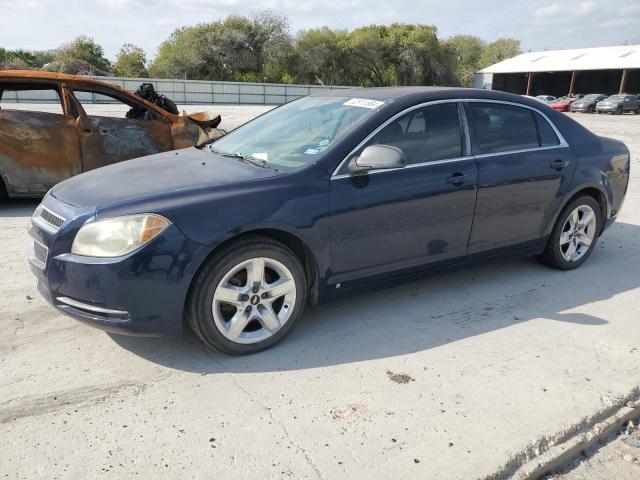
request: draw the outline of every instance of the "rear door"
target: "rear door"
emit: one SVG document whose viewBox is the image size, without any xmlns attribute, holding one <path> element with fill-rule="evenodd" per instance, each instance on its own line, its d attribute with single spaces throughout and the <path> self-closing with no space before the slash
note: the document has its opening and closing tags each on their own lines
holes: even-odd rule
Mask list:
<svg viewBox="0 0 640 480">
<path fill-rule="evenodd" d="M 466 105 L 470 126 L 473 147 L 478 169 L 478 187 L 476 212 L 469 242 L 469 255 L 507 247 L 516 247 L 540 241 L 547 224 L 559 206 L 577 163 L 576 156 L 547 118 L 535 109 L 503 102 L 482 102 L 468 101 Z"/>
<path fill-rule="evenodd" d="M 350 175 L 345 162 L 332 178 L 330 197 L 331 219 L 332 283 L 343 283 L 357 278 L 382 276 L 408 269 L 420 269 L 425 266 L 465 258 L 473 216 L 476 191 L 476 163 L 469 153 L 457 103 L 449 102 L 419 107 L 391 120 L 356 149 L 355 156 L 370 144 L 390 145 L 402 149 L 407 159 L 408 167 L 390 170 L 381 170 L 359 175 Z"/>
<path fill-rule="evenodd" d="M 163 118 L 154 116 L 152 112 L 140 119 L 126 119 L 127 112 L 134 107 L 145 109 L 144 104 L 137 104 L 130 99 L 88 89 L 74 89 L 73 95 L 79 105 L 77 125 L 82 153 L 83 172 L 122 161 L 166 151 L 173 149 L 173 138 L 170 124 Z"/>
<path fill-rule="evenodd" d="M 78 133 L 76 127 L 75 118 L 67 113 L 63 105 L 61 90 L 56 83 L 23 83 L 18 82 L 0 82 L 0 173 L 10 196 L 36 196 L 45 194 L 54 184 L 81 172 L 81 159 Z"/>
</svg>

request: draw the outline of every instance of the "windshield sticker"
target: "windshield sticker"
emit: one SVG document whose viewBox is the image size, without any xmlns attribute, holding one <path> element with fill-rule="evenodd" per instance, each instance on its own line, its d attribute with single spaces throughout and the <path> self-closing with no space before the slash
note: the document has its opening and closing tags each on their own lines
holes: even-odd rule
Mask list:
<svg viewBox="0 0 640 480">
<path fill-rule="evenodd" d="M 265 161 L 265 162 L 268 161 L 268 153 L 264 152 L 265 153 L 254 153 L 251 155 L 254 159 L 255 158 Z"/>
<path fill-rule="evenodd" d="M 359 98 L 353 98 L 342 104 L 348 106 L 352 106 L 371 109 L 375 109 L 379 107 L 386 102 L 371 99 Z"/>
<path fill-rule="evenodd" d="M 304 151 L 306 152 L 303 152 L 307 155 L 314 155 L 318 154 L 320 150 L 314 148 L 310 148 Z"/>
</svg>

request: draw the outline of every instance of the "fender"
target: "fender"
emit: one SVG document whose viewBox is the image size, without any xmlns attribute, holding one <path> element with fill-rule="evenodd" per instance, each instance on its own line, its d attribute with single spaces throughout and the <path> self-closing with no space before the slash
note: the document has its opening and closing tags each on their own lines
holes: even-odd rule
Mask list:
<svg viewBox="0 0 640 480">
<path fill-rule="evenodd" d="M 600 192 L 605 200 L 606 206 L 605 221 L 610 218 L 611 212 L 612 194 L 607 177 L 601 171 L 602 177 L 602 183 L 596 182 L 590 182 L 577 185 L 571 190 L 566 192 L 562 201 L 556 211 L 550 219 L 542 234 L 546 237 L 546 236 L 550 235 L 558 217 L 567 204 L 580 192 L 590 189 L 594 189 Z"/>
<path fill-rule="evenodd" d="M 205 258 L 201 260 L 195 271 L 199 270 L 202 265 L 211 254 L 226 242 L 230 241 L 239 236 L 250 234 L 255 232 L 259 234 L 269 230 L 268 236 L 274 237 L 278 240 L 276 233 L 282 233 L 296 240 L 303 249 L 302 253 L 308 276 L 309 291 L 308 306 L 312 307 L 316 305 L 321 294 L 321 286 L 326 284 L 326 280 L 329 276 L 331 263 L 329 238 L 327 237 L 323 245 L 312 247 L 313 241 L 300 230 L 286 225 L 267 222 L 250 225 L 232 231 L 228 231 L 218 237 L 208 245 L 209 253 Z"/>
</svg>

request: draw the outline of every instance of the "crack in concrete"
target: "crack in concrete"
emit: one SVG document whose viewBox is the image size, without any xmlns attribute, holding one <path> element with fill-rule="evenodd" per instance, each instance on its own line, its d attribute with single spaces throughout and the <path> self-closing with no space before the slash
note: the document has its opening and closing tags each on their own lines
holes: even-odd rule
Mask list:
<svg viewBox="0 0 640 480">
<path fill-rule="evenodd" d="M 302 454 L 307 464 L 314 472 L 317 478 L 321 480 L 326 479 L 320 468 L 312 459 L 308 451 L 293 439 L 284 422 L 276 418 L 271 408 L 264 402 L 254 397 L 250 390 L 243 386 L 234 374 L 226 370 L 222 362 L 218 359 L 214 359 L 229 376 L 236 387 L 246 395 L 248 399 L 252 402 L 258 403 L 267 413 L 272 422 L 281 428 L 284 433 L 285 437 L 291 446 L 293 446 L 295 450 Z"/>
</svg>

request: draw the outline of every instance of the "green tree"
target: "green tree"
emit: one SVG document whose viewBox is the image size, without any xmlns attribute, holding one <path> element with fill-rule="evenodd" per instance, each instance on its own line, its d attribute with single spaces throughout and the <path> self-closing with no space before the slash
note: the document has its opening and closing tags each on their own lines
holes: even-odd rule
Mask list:
<svg viewBox="0 0 640 480">
<path fill-rule="evenodd" d="M 47 64 L 55 60 L 55 50 L 37 50 L 31 52 L 33 56 L 35 63 L 38 68 L 41 68 Z"/>
<path fill-rule="evenodd" d="M 390 43 L 388 37 L 388 27 L 375 25 L 356 29 L 349 34 L 346 40 L 346 50 L 353 69 L 353 83 L 365 86 L 386 86 L 395 84 L 394 71 L 390 62 L 391 54 Z"/>
<path fill-rule="evenodd" d="M 218 21 L 180 28 L 172 33 L 171 37 L 160 45 L 158 54 L 150 66 L 150 75 L 166 78 L 185 78 L 214 80 L 279 81 L 287 74 L 286 69 L 293 47 L 287 19 L 270 11 L 262 11 L 247 17 L 234 15 Z"/>
<path fill-rule="evenodd" d="M 111 69 L 111 65 L 108 59 L 104 55 L 104 49 L 92 39 L 86 36 L 79 36 L 73 41 L 62 46 L 56 50 L 54 59 L 48 67 L 52 70 L 70 73 L 81 73 L 104 74 L 108 73 Z"/>
<path fill-rule="evenodd" d="M 453 53 L 437 39 L 437 30 L 434 26 L 407 24 L 391 24 L 388 29 L 389 61 L 395 71 L 394 84 L 403 85 L 430 85 L 455 83 L 454 64 L 452 60 Z"/>
<path fill-rule="evenodd" d="M 333 30 L 327 27 L 321 27 L 300 32 L 296 39 L 293 58 L 290 68 L 292 71 L 294 80 L 298 83 L 328 85 L 351 84 L 353 80 L 349 55 L 346 48 L 348 32 L 340 30 Z"/>
<path fill-rule="evenodd" d="M 113 70 L 116 76 L 140 78 L 148 77 L 148 72 L 146 66 L 146 55 L 143 49 L 130 43 L 125 43 L 121 48 L 116 56 L 116 62 L 114 63 Z"/>
<path fill-rule="evenodd" d="M 481 69 L 481 60 L 486 43 L 477 37 L 470 35 L 458 35 L 449 38 L 445 43 L 448 47 L 452 49 L 455 62 L 455 69 L 459 84 L 464 87 L 469 87 L 473 86 L 475 72 Z"/>
<path fill-rule="evenodd" d="M 521 53 L 520 41 L 509 38 L 501 38 L 491 43 L 490 43 L 484 48 L 481 56 L 480 67 L 483 68 L 513 57 Z"/>
</svg>

